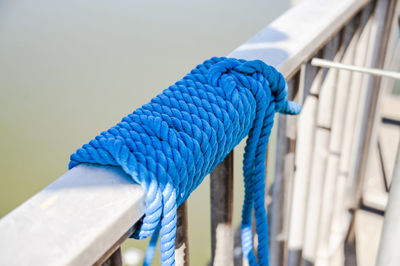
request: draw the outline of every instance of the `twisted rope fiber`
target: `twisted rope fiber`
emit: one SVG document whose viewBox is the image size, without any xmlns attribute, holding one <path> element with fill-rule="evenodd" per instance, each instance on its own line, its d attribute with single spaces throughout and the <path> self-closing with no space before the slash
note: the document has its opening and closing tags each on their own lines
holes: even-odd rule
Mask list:
<svg viewBox="0 0 400 266">
<path fill-rule="evenodd" d="M 144 265 L 151 264 L 156 242 L 160 233 L 161 265 L 175 265 L 174 255 L 177 217 L 177 209 L 210 172 L 214 169 L 243 138 L 248 135 L 244 158 L 244 167 L 245 195 L 242 213 L 242 225 L 241 229 L 243 254 L 249 261 L 249 265 L 268 265 L 268 231 L 264 198 L 265 194 L 265 165 L 266 151 L 275 113 L 296 114 L 300 112 L 300 106 L 287 100 L 287 85 L 282 75 L 274 68 L 260 61 L 251 61 L 214 57 L 199 65 L 182 79 L 144 105 L 125 117 L 117 125 L 102 133 L 71 155 L 70 169 L 81 163 L 92 163 L 119 166 L 132 177 L 134 181 L 141 185 L 146 194 L 146 212 L 133 237 L 141 240 L 153 234 Z M 253 251 L 253 238 L 251 227 L 253 210 L 254 210 L 258 237 L 257 259 Z"/>
</svg>

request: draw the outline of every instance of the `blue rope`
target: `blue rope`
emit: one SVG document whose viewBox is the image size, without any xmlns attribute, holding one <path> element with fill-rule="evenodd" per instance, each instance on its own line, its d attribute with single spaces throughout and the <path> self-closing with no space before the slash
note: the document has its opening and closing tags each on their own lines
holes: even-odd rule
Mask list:
<svg viewBox="0 0 400 266">
<path fill-rule="evenodd" d="M 248 135 L 244 158 L 244 167 L 245 195 L 242 213 L 242 225 L 241 229 L 243 254 L 248 260 L 250 265 L 268 265 L 268 230 L 265 206 L 265 165 L 266 151 L 275 113 L 296 114 L 300 112 L 300 106 L 287 100 L 287 85 L 282 75 L 274 68 L 260 61 L 249 61 L 214 57 L 199 65 L 182 79 L 141 107 L 122 119 L 117 125 L 102 133 L 71 155 L 70 169 L 81 163 L 93 163 L 119 166 L 132 177 L 134 181 L 141 185 L 146 194 L 146 208 L 145 215 L 133 236 L 138 239 L 143 239 L 153 234 L 149 251 L 145 259 L 144 265 L 150 265 L 159 233 L 162 265 L 175 265 L 174 253 L 177 217 L 177 207 L 185 201 L 206 175 L 212 171 L 244 137 Z M 253 250 L 253 237 L 251 227 L 253 209 L 255 214 L 256 228 L 258 239 L 257 260 Z"/>
</svg>

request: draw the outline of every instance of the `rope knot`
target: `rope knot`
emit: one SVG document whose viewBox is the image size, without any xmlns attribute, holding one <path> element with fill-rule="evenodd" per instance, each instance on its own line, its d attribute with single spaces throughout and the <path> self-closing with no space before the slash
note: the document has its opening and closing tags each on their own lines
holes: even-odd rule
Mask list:
<svg viewBox="0 0 400 266">
<path fill-rule="evenodd" d="M 268 65 L 258 59 L 253 61 L 246 61 L 237 67 L 238 71 L 243 73 L 250 74 L 257 72 L 261 73 L 264 78 L 268 81 L 267 87 L 271 90 L 271 94 L 272 100 L 275 104 L 275 111 L 280 113 L 287 114 L 298 114 L 302 108 L 297 104 L 287 100 L 287 93 L 288 89 L 287 84 L 282 74 L 276 70 L 273 66 Z"/>
<path fill-rule="evenodd" d="M 244 75 L 264 84 L 263 89 L 271 91 L 268 94 L 272 95 L 270 101 L 275 103 L 275 111 L 284 114 L 298 114 L 301 109 L 300 105 L 287 100 L 287 91 L 288 89 L 287 84 L 282 74 L 273 67 L 264 63 L 265 62 L 259 60 L 249 61 L 237 59 L 220 58 L 223 59 L 211 67 L 208 73 L 208 82 L 213 86 L 221 87 L 226 95 L 230 95 L 239 82 L 242 87 L 252 88 L 251 84 L 249 84 L 248 79 L 242 77 L 239 75 Z"/>
<path fill-rule="evenodd" d="M 207 78 L 210 85 L 214 87 L 221 87 L 226 96 L 229 96 L 237 85 L 237 83 L 235 79 L 231 74 L 231 73 L 239 63 L 235 60 L 222 60 L 214 65 L 209 69 Z"/>
</svg>

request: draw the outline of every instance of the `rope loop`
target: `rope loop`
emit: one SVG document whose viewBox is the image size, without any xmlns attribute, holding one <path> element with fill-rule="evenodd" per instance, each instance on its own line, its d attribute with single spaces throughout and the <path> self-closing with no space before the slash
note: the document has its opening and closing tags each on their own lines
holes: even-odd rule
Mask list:
<svg viewBox="0 0 400 266">
<path fill-rule="evenodd" d="M 206 175 L 214 169 L 244 137 L 248 136 L 244 155 L 243 170 L 245 185 L 245 195 L 242 212 L 242 247 L 244 256 L 248 259 L 250 265 L 268 265 L 268 229 L 265 206 L 265 160 L 267 147 L 275 113 L 296 114 L 300 112 L 300 106 L 293 102 L 287 101 L 287 85 L 282 75 L 274 68 L 259 60 L 251 61 L 220 57 L 214 57 L 199 65 L 183 78 L 144 105 L 122 119 L 120 123 L 102 133 L 71 155 L 69 169 L 81 163 L 95 163 L 103 165 L 120 166 L 136 183 L 140 184 L 146 194 L 146 209 L 144 217 L 137 224 L 137 228 L 132 237 L 140 239 L 153 235 L 143 265 L 150 265 L 154 254 L 155 246 L 160 234 L 161 265 L 175 265 L 175 243 L 177 219 L 177 209 L 201 183 Z M 253 251 L 252 216 L 254 210 L 258 238 L 257 259 Z"/>
</svg>

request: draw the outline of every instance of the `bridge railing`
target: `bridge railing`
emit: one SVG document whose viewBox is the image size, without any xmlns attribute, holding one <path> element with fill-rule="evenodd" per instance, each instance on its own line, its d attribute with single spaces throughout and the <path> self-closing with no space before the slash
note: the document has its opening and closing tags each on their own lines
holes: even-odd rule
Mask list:
<svg viewBox="0 0 400 266">
<path fill-rule="evenodd" d="M 356 209 L 360 201 L 362 182 L 367 163 L 369 146 L 375 136 L 376 110 L 379 105 L 380 79 L 340 70 L 318 68 L 311 65 L 310 60 L 316 57 L 362 66 L 383 67 L 388 49 L 397 2 L 388 0 L 369 1 L 365 0 L 305 0 L 285 13 L 251 39 L 234 50 L 229 56 L 248 60 L 259 59 L 278 68 L 289 82 L 289 98 L 303 105 L 303 111 L 299 117 L 279 117 L 275 174 L 270 212 L 271 265 L 299 265 L 303 261 L 309 265 L 326 262 L 333 256 L 332 252 L 345 243 L 353 217 L 347 210 Z M 145 207 L 143 191 L 119 168 L 94 165 L 81 165 L 69 171 L 0 220 L 0 265 L 121 265 L 120 244 L 134 231 L 134 224 L 142 217 Z M 234 243 L 234 232 L 232 226 L 233 152 L 211 173 L 212 231 L 212 255 L 211 262 L 215 265 L 242 265 L 239 240 Z M 189 265 L 188 255 L 186 203 L 178 209 L 178 224 L 176 250 L 177 265 Z"/>
</svg>

